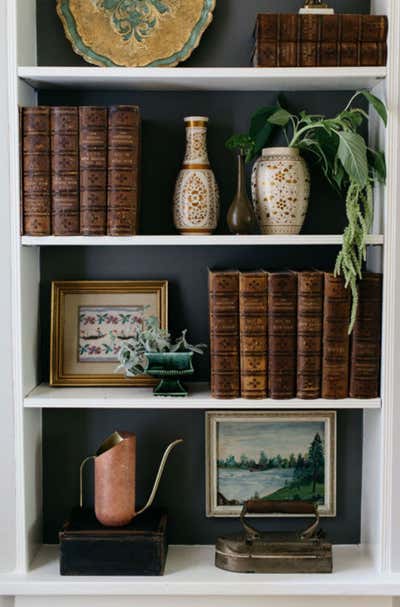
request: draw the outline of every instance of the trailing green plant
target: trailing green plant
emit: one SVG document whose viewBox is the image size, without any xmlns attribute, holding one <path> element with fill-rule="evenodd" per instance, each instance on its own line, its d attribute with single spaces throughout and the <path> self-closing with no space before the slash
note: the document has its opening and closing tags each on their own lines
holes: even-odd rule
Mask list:
<svg viewBox="0 0 400 607">
<path fill-rule="evenodd" d="M 133 376 L 142 375 L 145 371 L 145 357 L 146 353 L 162 353 L 193 352 L 199 354 L 203 354 L 204 350 L 207 346 L 203 344 L 192 345 L 186 340 L 187 330 L 183 330 L 178 338 L 174 341 L 168 331 L 160 327 L 158 318 L 152 316 L 145 319 L 142 326 L 130 340 L 122 343 L 118 353 L 118 357 L 120 364 L 115 371 L 124 370 L 127 376 Z"/>
<path fill-rule="evenodd" d="M 366 257 L 366 240 L 372 225 L 373 215 L 373 185 L 377 182 L 384 183 L 386 179 L 386 168 L 384 153 L 369 147 L 359 131 L 369 119 L 368 113 L 362 108 L 352 106 L 357 97 L 364 97 L 373 107 L 386 126 L 387 122 L 386 108 L 382 101 L 365 89 L 357 92 L 342 111 L 331 119 L 319 114 L 309 114 L 303 111 L 298 114 L 291 113 L 280 104 L 273 106 L 260 108 L 252 117 L 248 135 L 235 136 L 237 141 L 246 141 L 246 158 L 248 162 L 254 160 L 268 143 L 277 127 L 283 130 L 288 147 L 298 148 L 300 152 L 312 155 L 321 168 L 325 177 L 334 189 L 345 195 L 348 224 L 344 231 L 342 248 L 338 255 L 335 266 L 335 275 L 343 275 L 346 286 L 352 293 L 352 307 L 349 333 L 353 330 L 358 304 L 358 280 L 362 278 L 362 267 Z"/>
</svg>

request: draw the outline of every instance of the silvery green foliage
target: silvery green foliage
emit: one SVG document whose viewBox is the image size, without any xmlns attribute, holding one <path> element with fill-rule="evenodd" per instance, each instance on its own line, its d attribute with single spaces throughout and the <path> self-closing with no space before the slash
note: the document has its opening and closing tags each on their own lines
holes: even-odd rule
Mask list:
<svg viewBox="0 0 400 607">
<path fill-rule="evenodd" d="M 208 346 L 204 344 L 191 345 L 186 339 L 187 329 L 183 330 L 180 336 L 173 343 L 170 333 L 166 330 L 160 328 L 158 319 L 152 316 L 144 320 L 143 327 L 137 331 L 136 336 L 127 342 L 123 342 L 118 354 L 118 358 L 120 363 L 116 371 L 124 370 L 125 374 L 130 377 L 144 374 L 145 368 L 145 354 L 153 352 L 161 353 L 166 352 L 194 352 L 198 354 L 203 354 L 204 349 Z"/>
</svg>

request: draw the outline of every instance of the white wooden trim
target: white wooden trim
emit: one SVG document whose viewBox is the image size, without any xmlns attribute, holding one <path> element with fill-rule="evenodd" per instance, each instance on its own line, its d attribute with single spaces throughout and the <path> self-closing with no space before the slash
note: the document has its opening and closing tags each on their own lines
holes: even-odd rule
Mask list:
<svg viewBox="0 0 400 607">
<path fill-rule="evenodd" d="M 35 88 L 93 88 L 97 86 L 103 89 L 144 90 L 242 90 L 250 91 L 276 90 L 352 90 L 362 88 L 373 88 L 378 82 L 386 77 L 386 67 L 290 68 L 189 68 L 185 67 L 171 68 L 112 68 L 90 67 L 37 67 L 21 66 L 18 71 L 19 76 Z"/>
<path fill-rule="evenodd" d="M 170 409 L 197 409 L 204 410 L 216 408 L 221 409 L 300 409 L 304 410 L 335 409 L 351 410 L 356 409 L 379 409 L 381 405 L 380 399 L 343 399 L 333 400 L 320 398 L 315 400 L 291 399 L 285 400 L 263 399 L 216 399 L 211 397 L 210 390 L 207 383 L 188 383 L 189 396 L 185 398 L 175 397 L 160 397 L 153 395 L 151 388 L 129 387 L 110 387 L 106 388 L 96 387 L 52 387 L 43 383 L 38 386 L 27 395 L 24 400 L 24 408 L 97 408 L 147 409 L 151 408 Z"/>
<path fill-rule="evenodd" d="M 48 236 L 42 237 L 22 236 L 21 241 L 23 246 L 206 246 L 238 246 L 291 245 L 295 246 L 302 245 L 340 245 L 343 240 L 343 235 L 207 235 L 188 236 L 182 235 L 139 235 L 137 236 L 116 237 L 108 236 Z M 366 241 L 370 245 L 384 245 L 384 234 L 371 234 Z"/>
</svg>

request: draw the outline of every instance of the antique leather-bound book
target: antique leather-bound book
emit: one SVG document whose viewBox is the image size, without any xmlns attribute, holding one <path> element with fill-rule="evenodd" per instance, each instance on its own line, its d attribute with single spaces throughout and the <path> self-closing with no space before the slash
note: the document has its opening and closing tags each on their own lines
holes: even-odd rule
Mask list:
<svg viewBox="0 0 400 607">
<path fill-rule="evenodd" d="M 350 320 L 350 290 L 345 288 L 345 283 L 341 277 L 336 277 L 330 273 L 325 273 L 324 278 L 323 343 L 322 374 L 322 397 L 328 399 L 338 399 L 347 398 L 349 386 L 349 337 L 348 332 Z"/>
<path fill-rule="evenodd" d="M 107 108 L 89 106 L 79 108 L 79 142 L 80 164 L 80 234 L 85 235 L 104 235 L 106 231 L 107 197 Z"/>
<path fill-rule="evenodd" d="M 52 200 L 52 234 L 57 235 L 76 235 L 80 233 L 79 222 L 79 116 L 77 107 L 52 107 L 50 116 L 51 126 L 51 178 Z"/>
<path fill-rule="evenodd" d="M 375 398 L 379 396 L 380 388 L 381 328 L 382 306 L 382 274 L 365 273 L 359 284 L 359 300 L 357 314 L 351 341 L 350 390 L 349 395 L 353 398 Z"/>
<path fill-rule="evenodd" d="M 211 379 L 211 395 L 215 398 L 236 398 L 240 396 L 240 373 L 239 350 L 239 273 L 235 271 L 210 271 L 209 276 L 209 309 L 210 331 Z"/>
<path fill-rule="evenodd" d="M 239 304 L 240 326 L 240 360 L 241 396 L 248 399 L 267 398 L 267 302 L 268 277 L 267 273 L 263 271 L 240 273 L 239 278 Z"/>
<path fill-rule="evenodd" d="M 50 107 L 37 106 L 23 108 L 22 117 L 23 140 L 22 144 L 23 166 L 23 234 L 37 236 L 51 235 L 51 184 L 50 161 Z"/>
<path fill-rule="evenodd" d="M 330 15 L 263 14 L 257 17 L 255 36 L 255 50 L 253 56 L 253 65 L 257 67 L 288 67 L 375 66 L 386 65 L 387 57 L 387 47 L 386 43 L 388 27 L 387 16 L 345 14 Z"/>
<path fill-rule="evenodd" d="M 108 114 L 108 158 L 107 213 L 107 233 L 112 236 L 127 235 L 133 235 L 138 233 L 139 204 L 140 146 L 140 112 L 139 107 L 130 105 L 110 106 Z"/>
<path fill-rule="evenodd" d="M 298 279 L 297 333 L 297 397 L 304 399 L 314 399 L 320 397 L 321 393 L 322 338 L 323 310 L 324 276 L 322 272 L 313 271 L 311 272 L 298 272 Z"/>
<path fill-rule="evenodd" d="M 296 353 L 297 297 L 297 276 L 295 272 L 277 272 L 268 274 L 268 352 L 269 356 L 268 365 L 268 378 L 269 394 L 271 398 L 278 399 L 293 398 L 296 394 Z"/>
</svg>

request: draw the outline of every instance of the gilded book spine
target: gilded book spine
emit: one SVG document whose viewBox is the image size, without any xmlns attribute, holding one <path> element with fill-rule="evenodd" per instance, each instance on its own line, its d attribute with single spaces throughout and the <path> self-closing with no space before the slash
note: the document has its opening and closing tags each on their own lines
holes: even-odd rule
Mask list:
<svg viewBox="0 0 400 607">
<path fill-rule="evenodd" d="M 52 206 L 52 231 L 54 235 L 76 235 L 80 233 L 79 224 L 79 120 L 77 107 L 51 107 L 51 142 Z"/>
<path fill-rule="evenodd" d="M 268 275 L 268 347 L 269 359 L 268 363 L 269 371 L 269 392 L 271 398 L 277 399 L 294 398 L 296 393 L 296 346 L 297 312 L 297 275 L 293 272 L 277 272 Z"/>
<path fill-rule="evenodd" d="M 267 303 L 268 275 L 264 271 L 258 272 L 241 273 L 239 277 L 239 301 L 240 323 L 240 360 L 241 382 L 241 397 L 249 399 L 259 399 L 267 397 Z"/>
<path fill-rule="evenodd" d="M 304 399 L 315 399 L 321 396 L 322 334 L 323 294 L 323 272 L 299 272 L 298 277 L 298 305 L 297 328 L 297 397 Z"/>
<path fill-rule="evenodd" d="M 80 231 L 82 235 L 104 235 L 106 231 L 107 191 L 107 109 L 100 107 L 79 107 L 79 139 L 80 161 Z"/>
<path fill-rule="evenodd" d="M 325 273 L 324 298 L 323 341 L 322 384 L 322 397 L 326 399 L 338 399 L 347 398 L 348 394 L 349 372 L 349 338 L 348 331 L 350 319 L 350 290 L 345 288 L 345 284 L 342 278 L 329 273 Z"/>
<path fill-rule="evenodd" d="M 109 108 L 108 123 L 108 168 L 107 221 L 107 233 L 112 236 L 133 235 L 138 234 L 139 194 L 140 154 L 140 112 L 138 106 L 113 106 Z"/>
<path fill-rule="evenodd" d="M 366 273 L 359 284 L 359 301 L 356 320 L 352 336 L 350 382 L 350 398 L 375 398 L 379 396 L 380 390 L 380 371 L 381 337 L 382 295 L 382 274 Z"/>
<path fill-rule="evenodd" d="M 23 126 L 23 140 L 22 144 L 23 166 L 23 234 L 37 236 L 45 236 L 51 234 L 51 184 L 50 161 L 50 109 L 46 107 L 24 107 L 22 116 Z"/>
<path fill-rule="evenodd" d="M 210 331 L 211 377 L 211 395 L 215 398 L 236 398 L 240 396 L 239 334 L 239 298 L 238 293 L 239 285 L 238 272 L 209 272 L 209 297 Z"/>
</svg>

